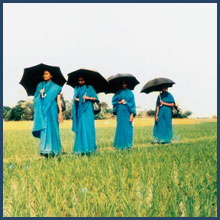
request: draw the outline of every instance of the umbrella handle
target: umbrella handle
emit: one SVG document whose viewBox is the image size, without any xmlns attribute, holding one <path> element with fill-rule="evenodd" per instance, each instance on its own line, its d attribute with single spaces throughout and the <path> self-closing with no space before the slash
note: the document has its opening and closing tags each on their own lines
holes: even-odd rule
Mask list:
<svg viewBox="0 0 220 220">
<path fill-rule="evenodd" d="M 44 98 L 46 97 L 46 93 L 44 94 L 42 94 L 41 97 Z M 45 90 L 43 86 L 42 84 L 42 89 L 44 89 Z"/>
<path fill-rule="evenodd" d="M 86 95 L 86 91 L 84 95 L 85 97 Z M 83 102 L 84 104 L 85 102 L 85 98 Z"/>
<path fill-rule="evenodd" d="M 159 95 L 160 102 L 162 100 L 161 97 L 161 95 Z M 161 107 L 162 106 L 161 102 L 159 106 Z"/>
</svg>

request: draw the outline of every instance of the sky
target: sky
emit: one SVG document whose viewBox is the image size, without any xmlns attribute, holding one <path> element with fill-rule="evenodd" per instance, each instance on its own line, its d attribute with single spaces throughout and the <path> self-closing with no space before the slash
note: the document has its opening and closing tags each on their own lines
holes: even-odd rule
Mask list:
<svg viewBox="0 0 220 220">
<path fill-rule="evenodd" d="M 189 110 L 193 113 L 192 117 L 211 117 L 217 114 L 217 3 L 175 4 L 166 3 L 162 4 L 143 3 L 121 4 L 80 3 L 62 4 L 21 4 L 3 3 L 3 105 L 13 107 L 20 100 L 27 100 L 34 97 L 28 97 L 26 91 L 19 83 L 23 74 L 24 68 L 43 63 L 54 66 L 59 66 L 66 80 L 67 74 L 81 68 L 95 69 L 106 78 L 117 73 L 130 73 L 136 76 L 140 84 L 136 86 L 134 90 L 136 105 L 139 110 L 146 110 L 155 109 L 155 103 L 158 92 L 147 94 L 139 92 L 147 81 L 159 77 L 165 77 L 171 79 L 177 83 L 168 91 L 174 96 L 176 102 L 183 111 Z M 68 85 L 64 85 L 63 90 L 65 99 L 72 100 L 74 89 Z M 106 101 L 111 108 L 112 95 L 99 94 L 100 101 Z"/>
</svg>

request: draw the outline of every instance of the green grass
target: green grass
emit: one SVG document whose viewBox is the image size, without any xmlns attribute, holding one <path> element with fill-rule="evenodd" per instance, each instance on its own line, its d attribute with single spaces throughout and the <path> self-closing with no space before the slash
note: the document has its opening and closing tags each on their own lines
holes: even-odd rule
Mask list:
<svg viewBox="0 0 220 220">
<path fill-rule="evenodd" d="M 135 216 L 162 217 L 194 216 L 217 217 L 217 123 L 203 123 L 195 125 L 174 125 L 174 144 L 162 145 L 151 145 L 152 135 L 152 127 L 135 127 L 134 134 L 134 147 L 129 151 L 118 151 L 112 147 L 115 129 L 110 128 L 96 129 L 98 150 L 94 155 L 81 157 L 71 155 L 74 138 L 73 132 L 69 129 L 61 129 L 61 134 L 63 150 L 67 153 L 57 157 L 46 159 L 38 155 L 39 140 L 32 137 L 31 131 L 4 131 L 3 137 L 4 151 L 3 182 L 3 206 L 4 216 L 24 217 L 35 216 L 41 217 L 84 216 L 100 216 L 104 217 L 113 216 Z"/>
</svg>

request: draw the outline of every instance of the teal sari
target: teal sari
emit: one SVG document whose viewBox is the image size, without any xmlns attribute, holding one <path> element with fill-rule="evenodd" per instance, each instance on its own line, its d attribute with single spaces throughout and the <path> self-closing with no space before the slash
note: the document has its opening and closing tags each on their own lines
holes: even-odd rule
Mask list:
<svg viewBox="0 0 220 220">
<path fill-rule="evenodd" d="M 57 101 L 56 100 L 57 96 L 61 91 L 62 87 L 59 86 L 52 81 L 50 81 L 47 83 L 44 81 L 39 83 L 35 92 L 34 99 L 34 121 L 32 133 L 35 138 L 40 138 L 40 154 L 51 154 L 58 155 L 61 151 L 61 144 L 59 132 L 58 111 Z M 44 88 L 46 96 L 43 99 L 40 94 L 40 90 Z"/>
<path fill-rule="evenodd" d="M 119 149 L 131 148 L 133 141 L 133 127 L 132 122 L 129 121 L 131 113 L 133 113 L 135 117 L 136 113 L 136 109 L 134 96 L 131 90 L 130 89 L 126 89 L 124 90 L 122 89 L 115 93 L 115 94 L 112 99 L 113 111 L 117 116 L 117 124 L 114 142 L 114 146 Z M 118 102 L 123 99 L 126 101 L 126 104 L 118 104 Z"/>
<path fill-rule="evenodd" d="M 97 95 L 95 91 L 92 86 L 88 85 L 90 86 L 83 85 L 82 87 L 78 87 L 80 86 L 75 87 L 74 95 L 72 109 L 72 129 L 75 133 L 75 141 L 73 149 L 73 153 L 78 154 L 90 153 L 95 151 L 97 147 L 96 144 L 96 139 L 94 118 L 94 114 L 93 110 L 92 101 L 88 100 L 83 101 L 83 96 L 85 95 L 89 97 L 94 97 L 98 99 Z M 79 98 L 78 102 L 75 101 L 75 98 Z"/>
<path fill-rule="evenodd" d="M 160 106 L 160 98 L 163 102 L 168 103 L 175 103 L 175 101 L 172 95 L 168 92 L 164 92 L 159 96 L 158 96 L 156 104 L 156 109 L 158 105 L 159 107 L 158 121 L 155 120 L 155 123 L 153 131 L 153 135 L 154 139 L 153 142 L 162 143 L 170 143 L 173 136 L 172 123 L 172 107 L 169 107 L 164 105 Z"/>
</svg>

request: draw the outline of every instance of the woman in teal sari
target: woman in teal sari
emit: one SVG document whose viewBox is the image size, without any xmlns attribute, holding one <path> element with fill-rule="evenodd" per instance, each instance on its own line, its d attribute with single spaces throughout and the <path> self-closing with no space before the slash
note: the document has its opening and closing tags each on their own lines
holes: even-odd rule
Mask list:
<svg viewBox="0 0 220 220">
<path fill-rule="evenodd" d="M 72 117 L 73 121 L 72 125 L 72 129 L 75 133 L 75 141 L 73 149 L 73 153 L 82 155 L 91 153 L 95 151 L 97 147 L 96 144 L 96 139 L 94 117 L 92 102 L 98 99 L 97 95 L 94 89 L 91 85 L 86 85 L 85 79 L 81 77 L 78 78 L 78 83 L 79 85 L 75 87 L 74 91 L 74 95 L 72 109 Z"/>
<path fill-rule="evenodd" d="M 153 133 L 154 138 L 153 143 L 170 143 L 173 135 L 172 124 L 172 107 L 174 107 L 175 103 L 175 101 L 172 95 L 168 92 L 166 87 L 162 88 L 162 93 L 158 96 L 156 106 L 155 123 Z"/>
<path fill-rule="evenodd" d="M 113 111 L 113 113 L 117 115 L 117 124 L 114 142 L 114 146 L 119 149 L 127 149 L 132 147 L 133 139 L 133 124 L 132 126 L 133 119 L 136 115 L 136 109 L 134 96 L 131 90 L 127 88 L 127 83 L 123 81 L 122 85 L 122 89 L 116 92 L 112 99 Z"/>
<path fill-rule="evenodd" d="M 32 132 L 33 136 L 40 139 L 40 154 L 45 156 L 52 155 L 56 155 L 60 154 L 61 150 L 61 144 L 59 132 L 59 122 L 63 122 L 62 110 L 60 102 L 60 94 L 62 87 L 61 87 L 53 82 L 51 73 L 48 71 L 44 71 L 43 77 L 44 81 L 40 82 L 37 86 L 34 96 L 34 123 Z M 59 110 L 59 115 L 58 113 Z"/>
</svg>

